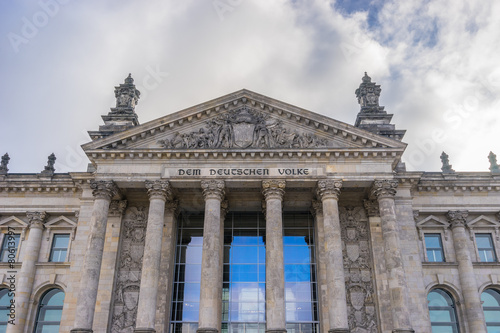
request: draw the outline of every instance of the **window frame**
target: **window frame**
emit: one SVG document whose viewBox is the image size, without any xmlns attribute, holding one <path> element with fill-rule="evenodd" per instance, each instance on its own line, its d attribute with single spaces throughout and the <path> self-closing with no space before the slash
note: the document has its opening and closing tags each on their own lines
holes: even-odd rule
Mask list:
<svg viewBox="0 0 500 333">
<path fill-rule="evenodd" d="M 450 299 L 452 304 L 448 306 L 443 307 L 439 306 L 432 306 L 428 305 L 429 317 L 431 316 L 431 311 L 435 311 L 444 310 L 449 311 L 453 310 L 453 315 L 452 321 L 448 323 L 442 322 L 434 322 L 430 321 L 431 329 L 434 327 L 452 327 L 453 333 L 461 333 L 461 326 L 459 314 L 457 301 L 453 295 L 448 291 L 440 287 L 437 287 L 430 290 L 427 294 L 427 302 L 429 303 L 428 298 L 430 294 L 434 292 L 438 292 L 441 294 L 445 294 Z"/>
<path fill-rule="evenodd" d="M 0 242 L 1 246 L 0 251 L 0 263 L 8 263 L 8 259 L 7 261 L 3 261 L 4 250 L 8 251 L 8 247 L 4 249 L 4 244 L 7 239 L 6 238 L 10 235 L 7 233 L 2 233 L 1 235 Z M 16 252 L 14 260 L 15 263 L 19 262 L 19 255 L 21 244 L 22 238 L 22 234 L 14 231 L 13 235 L 18 235 L 19 237 L 19 241 L 16 250 Z"/>
<path fill-rule="evenodd" d="M 485 310 L 494 311 L 499 311 L 500 313 L 500 291 L 495 288 L 487 288 L 483 290 L 481 294 L 481 299 L 483 294 L 489 292 L 487 291 L 492 291 L 496 293 L 497 293 L 497 297 L 493 296 L 495 298 L 499 297 L 498 298 L 498 306 L 492 307 L 485 307 L 484 304 L 482 306 L 484 315 L 485 315 L 486 318 L 486 314 L 484 312 Z M 496 322 L 491 322 L 492 326 L 489 327 L 495 327 L 499 329 L 500 329 L 500 317 L 499 320 Z M 488 320 L 487 322 L 485 317 L 485 323 L 488 329 Z"/>
<path fill-rule="evenodd" d="M 69 233 L 58 233 L 54 232 L 51 236 L 50 248 L 48 262 L 56 263 L 61 262 L 68 262 L 69 255 L 69 251 L 71 240 L 71 234 Z M 56 236 L 67 236 L 68 238 L 68 244 L 66 248 L 65 247 L 66 253 L 65 257 L 63 261 L 54 261 L 52 257 L 53 254 L 55 249 L 54 247 Z M 59 249 L 63 249 L 61 248 L 56 248 Z"/>
<path fill-rule="evenodd" d="M 36 307 L 35 319 L 33 323 L 33 333 L 36 333 L 38 327 L 40 323 L 39 320 L 41 309 L 43 308 L 46 310 L 59 310 L 60 308 L 61 314 L 61 320 L 58 322 L 60 327 L 61 322 L 62 322 L 64 306 L 64 301 L 66 298 L 66 293 L 61 288 L 57 287 L 52 287 L 44 292 L 41 296 L 38 303 Z M 63 302 L 61 306 L 49 306 L 44 308 L 43 300 L 48 294 L 52 292 L 53 291 L 63 292 L 64 296 Z M 43 321 L 42 324 L 46 324 L 55 323 L 57 322 L 51 321 Z"/>
<path fill-rule="evenodd" d="M 447 259 L 444 248 L 444 244 L 442 238 L 442 234 L 439 232 L 424 232 L 423 235 L 423 241 L 424 253 L 425 261 L 427 262 L 431 262 L 440 263 L 447 262 L 446 258 Z M 442 259 L 441 261 L 431 260 L 428 256 L 428 251 L 434 251 L 439 248 L 428 248 L 426 242 L 426 236 L 437 236 L 439 241 L 440 246 L 439 250 L 441 251 Z"/>
<path fill-rule="evenodd" d="M 475 250 L 477 257 L 477 262 L 482 263 L 496 263 L 498 262 L 498 258 L 496 248 L 495 240 L 492 233 L 490 232 L 475 232 L 474 235 L 474 240 Z M 478 236 L 483 237 L 489 237 L 490 242 L 491 246 L 491 250 L 493 255 L 493 260 L 491 261 L 482 261 L 481 258 L 481 252 L 479 247 L 477 241 Z M 480 248 L 483 249 L 487 249 L 485 248 Z"/>
</svg>

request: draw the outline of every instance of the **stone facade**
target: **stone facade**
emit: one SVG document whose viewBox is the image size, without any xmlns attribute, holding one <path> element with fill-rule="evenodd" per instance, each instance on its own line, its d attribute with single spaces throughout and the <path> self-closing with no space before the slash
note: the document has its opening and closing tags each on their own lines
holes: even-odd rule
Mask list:
<svg viewBox="0 0 500 333">
<path fill-rule="evenodd" d="M 0 241 L 4 246 L 0 268 L 0 286 L 15 293 L 15 325 L 7 324 L 7 332 L 33 332 L 41 301 L 47 291 L 57 287 L 65 293 L 59 332 L 171 332 L 173 325 L 174 271 L 179 255 L 176 251 L 179 212 L 186 216 L 194 212 L 204 215 L 198 325 L 198 332 L 218 332 L 225 329 L 222 320 L 224 248 L 224 226 L 229 212 L 264 212 L 266 257 L 265 296 L 266 331 L 283 333 L 289 326 L 283 236 L 283 212 L 312 212 L 314 219 L 314 292 L 318 306 L 311 322 L 322 332 L 388 333 L 393 332 L 432 332 L 427 296 L 435 288 L 446 291 L 454 301 L 460 332 L 487 332 L 480 296 L 485 289 L 500 290 L 500 178 L 495 154 L 489 154 L 490 171 L 461 173 L 453 170 L 444 151 L 442 172 L 408 172 L 401 161 L 406 145 L 401 142 L 405 132 L 390 124 L 392 116 L 379 105 L 380 88 L 366 74 L 356 94 L 361 108 L 354 126 L 245 90 L 236 92 L 140 125 L 135 110 L 140 95 L 130 75 L 115 91 L 117 101 L 98 131 L 89 131 L 92 141 L 82 147 L 91 161 L 88 172 L 58 173 L 55 155 L 49 156 L 47 165 L 39 174 L 11 174 L 8 169 L 9 155 L 4 154 L 0 168 Z M 69 235 L 63 260 L 53 259 L 55 235 Z M 436 260 L 434 250 L 425 246 L 428 234 L 441 240 L 442 260 Z M 480 236 L 491 240 L 492 260 L 484 260 L 488 250 L 477 246 Z M 9 263 L 8 236 L 19 235 L 19 243 Z"/>
</svg>

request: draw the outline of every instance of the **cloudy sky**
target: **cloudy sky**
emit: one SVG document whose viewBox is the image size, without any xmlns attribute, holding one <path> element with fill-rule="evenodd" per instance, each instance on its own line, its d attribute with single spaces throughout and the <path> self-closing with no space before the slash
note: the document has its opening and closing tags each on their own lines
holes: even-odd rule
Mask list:
<svg viewBox="0 0 500 333">
<path fill-rule="evenodd" d="M 365 71 L 382 87 L 381 104 L 394 116 L 393 121 L 398 129 L 408 129 L 403 141 L 409 144 L 404 159 L 409 170 L 440 171 L 440 154 L 444 149 L 450 156 L 450 162 L 456 171 L 489 171 L 488 154 L 491 150 L 500 156 L 500 0 L 405 0 L 315 0 L 204 0 L 134 1 L 6 0 L 0 2 L 0 155 L 8 152 L 11 158 L 9 168 L 12 173 L 36 173 L 42 170 L 50 153 L 56 153 L 56 172 L 85 171 L 88 161 L 79 146 L 89 141 L 86 130 L 97 130 L 102 123 L 100 116 L 114 106 L 114 88 L 131 72 L 142 95 L 136 110 L 142 123 L 182 109 L 244 88 L 353 124 L 359 109 L 354 93 Z"/>
</svg>

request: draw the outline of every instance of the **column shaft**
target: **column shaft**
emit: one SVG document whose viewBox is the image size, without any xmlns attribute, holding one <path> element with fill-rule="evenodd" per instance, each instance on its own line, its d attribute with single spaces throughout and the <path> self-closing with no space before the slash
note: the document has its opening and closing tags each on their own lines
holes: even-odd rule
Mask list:
<svg viewBox="0 0 500 333">
<path fill-rule="evenodd" d="M 345 332 L 349 332 L 348 325 L 347 304 L 342 249 L 342 244 L 338 205 L 338 199 L 342 185 L 341 180 L 323 180 L 318 182 L 318 188 L 317 192 L 322 202 L 324 231 L 325 247 L 326 271 L 329 301 L 329 321 L 330 327 L 329 332 L 336 333 Z"/>
<path fill-rule="evenodd" d="M 220 262 L 222 252 L 220 248 L 222 244 L 220 237 L 224 237 L 220 234 L 221 228 L 221 204 L 224 194 L 224 181 L 210 180 L 201 183 L 205 200 L 205 210 L 203 240 L 203 249 L 202 260 L 200 294 L 199 327 L 197 332 L 218 332 L 219 325 L 218 320 L 221 316 L 221 309 L 219 297 L 221 293 L 222 284 L 220 283 L 222 274 Z"/>
<path fill-rule="evenodd" d="M 283 239 L 282 208 L 282 200 L 284 193 L 285 181 L 271 180 L 267 180 L 262 183 L 266 206 L 266 285 L 266 332 L 279 333 L 286 332 L 286 313 L 285 302 L 284 279 Z"/>
<path fill-rule="evenodd" d="M 70 331 L 73 333 L 82 333 L 93 332 L 92 327 L 97 296 L 100 273 L 106 232 L 107 220 L 111 198 L 116 194 L 117 189 L 113 182 L 109 181 L 92 181 L 91 186 L 95 199 L 90 224 L 90 231 L 81 275 L 79 291 L 77 301 L 74 328 Z"/>
<path fill-rule="evenodd" d="M 12 333 L 20 333 L 24 331 L 29 308 L 31 294 L 36 271 L 36 267 L 35 265 L 38 261 L 43 231 L 43 223 L 47 215 L 45 212 L 28 212 L 27 215 L 29 220 L 30 228 L 27 244 L 23 252 L 22 265 L 18 278 L 18 282 L 16 287 L 15 298 L 16 305 L 15 312 L 15 325 L 8 325 L 7 332 Z"/>
<path fill-rule="evenodd" d="M 478 291 L 477 283 L 471 257 L 469 250 L 467 237 L 465 229 L 465 224 L 468 211 L 449 211 L 447 215 L 449 221 L 451 225 L 454 245 L 456 258 L 458 265 L 459 277 L 465 305 L 465 311 L 470 332 L 479 333 L 486 333 L 485 320 L 480 295 Z"/>
<path fill-rule="evenodd" d="M 148 191 L 150 202 L 146 232 L 144 253 L 142 266 L 139 298 L 135 332 L 139 332 L 143 333 L 150 332 L 155 332 L 155 320 L 159 282 L 162 241 L 165 210 L 165 203 L 167 198 L 171 197 L 169 183 L 164 181 L 146 181 L 145 184 Z"/>
<path fill-rule="evenodd" d="M 388 274 L 389 286 L 391 301 L 393 324 L 393 332 L 415 332 L 411 327 L 410 316 L 408 308 L 408 292 L 400 244 L 399 232 L 397 226 L 394 197 L 398 183 L 396 180 L 376 180 L 371 194 L 378 199 L 384 245 L 385 262 Z"/>
</svg>

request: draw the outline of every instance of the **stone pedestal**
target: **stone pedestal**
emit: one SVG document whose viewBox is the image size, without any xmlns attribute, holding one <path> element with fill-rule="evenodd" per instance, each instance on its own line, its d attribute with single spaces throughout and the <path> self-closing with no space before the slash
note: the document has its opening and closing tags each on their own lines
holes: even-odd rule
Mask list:
<svg viewBox="0 0 500 333">
<path fill-rule="evenodd" d="M 93 190 L 93 194 L 95 198 L 90 225 L 90 231 L 82 270 L 78 296 L 77 301 L 74 328 L 70 331 L 73 333 L 93 332 L 92 328 L 98 288 L 102 260 L 105 238 L 109 207 L 112 197 L 116 194 L 118 190 L 115 184 L 111 181 L 92 181 L 90 185 Z"/>
<path fill-rule="evenodd" d="M 142 266 L 140 290 L 135 332 L 155 332 L 155 320 L 160 271 L 160 267 L 162 240 L 165 209 L 165 203 L 167 199 L 171 199 L 171 192 L 169 183 L 166 181 L 146 181 L 145 185 L 148 191 L 150 202 L 146 233 L 144 253 Z"/>
<path fill-rule="evenodd" d="M 452 232 L 456 258 L 458 264 L 459 278 L 465 305 L 465 311 L 470 332 L 479 333 L 486 333 L 485 320 L 480 296 L 477 285 L 476 278 L 468 245 L 468 241 L 465 229 L 466 218 L 468 215 L 468 211 L 448 211 L 447 216 Z"/>
<path fill-rule="evenodd" d="M 220 298 L 222 285 L 222 272 L 220 263 L 222 252 L 220 248 L 223 243 L 220 238 L 224 236 L 221 233 L 221 203 L 225 194 L 224 187 L 224 181 L 214 180 L 201 181 L 205 203 L 205 210 L 203 240 L 202 269 L 201 267 L 201 286 L 199 318 L 199 327 L 197 332 L 210 332 L 217 333 L 220 325 L 218 321 L 221 316 L 222 307 Z"/>
<path fill-rule="evenodd" d="M 15 310 L 15 325 L 7 325 L 7 332 L 12 333 L 22 333 L 24 330 L 28 313 L 33 284 L 36 271 L 36 267 L 35 265 L 38 261 L 44 225 L 43 224 L 47 216 L 46 212 L 28 212 L 27 215 L 29 222 L 29 234 L 26 246 L 22 260 L 22 264 L 20 272 L 18 276 L 18 283 L 16 287 L 15 296 L 16 305 Z"/>
<path fill-rule="evenodd" d="M 415 332 L 411 327 L 410 316 L 408 308 L 408 292 L 403 264 L 403 259 L 401 253 L 399 234 L 396 217 L 394 196 L 395 197 L 398 184 L 397 180 L 375 180 L 371 193 L 372 197 L 376 198 L 379 204 L 379 208 L 384 246 L 384 252 L 386 267 L 388 275 L 388 282 L 391 299 L 393 326 L 392 333 L 401 332 Z"/>
<path fill-rule="evenodd" d="M 265 214 L 266 222 L 266 332 L 271 333 L 281 333 L 286 332 L 286 318 L 284 281 L 283 237 L 282 212 L 282 202 L 286 183 L 282 180 L 266 180 L 262 182 L 263 194 L 265 198 L 266 206 Z"/>
<path fill-rule="evenodd" d="M 342 332 L 348 332 L 347 300 L 346 297 L 345 282 L 343 262 L 341 233 L 338 206 L 338 200 L 343 181 L 337 180 L 322 180 L 318 181 L 317 194 L 322 203 L 324 231 L 326 272 L 327 280 L 329 303 L 329 333 Z"/>
</svg>

